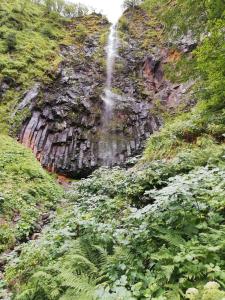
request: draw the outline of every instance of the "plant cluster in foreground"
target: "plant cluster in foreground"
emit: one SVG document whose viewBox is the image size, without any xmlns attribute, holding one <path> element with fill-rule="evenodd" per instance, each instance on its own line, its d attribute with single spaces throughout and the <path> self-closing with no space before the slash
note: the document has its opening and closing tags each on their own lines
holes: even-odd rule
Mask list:
<svg viewBox="0 0 225 300">
<path fill-rule="evenodd" d="M 14 299 L 123 299 L 180 299 L 189 296 L 190 288 L 202 289 L 208 281 L 215 281 L 223 287 L 225 278 L 223 254 L 225 249 L 224 222 L 225 176 L 224 147 L 212 143 L 209 147 L 186 151 L 169 161 L 162 160 L 148 163 L 127 171 L 116 168 L 114 170 L 100 169 L 87 179 L 75 183 L 66 196 L 67 204 L 63 209 L 59 209 L 56 219 L 44 232 L 41 238 L 22 246 L 20 255 L 11 258 L 6 270 L 6 280 L 16 293 Z M 217 298 L 203 292 L 200 299 L 223 299 L 224 292 L 214 291 Z"/>
</svg>

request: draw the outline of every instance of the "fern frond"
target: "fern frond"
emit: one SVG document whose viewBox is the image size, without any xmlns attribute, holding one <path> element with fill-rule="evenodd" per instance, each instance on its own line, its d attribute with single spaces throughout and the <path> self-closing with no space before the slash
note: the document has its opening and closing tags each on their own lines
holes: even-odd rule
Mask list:
<svg viewBox="0 0 225 300">
<path fill-rule="evenodd" d="M 80 248 L 82 253 L 94 264 L 99 268 L 103 267 L 106 264 L 107 260 L 107 254 L 106 250 L 98 245 L 94 244 L 93 243 L 93 242 L 86 239 L 80 239 Z"/>
<path fill-rule="evenodd" d="M 174 247 L 179 247 L 185 243 L 185 240 L 181 237 L 180 232 L 176 231 L 174 231 L 171 229 L 169 230 L 165 228 L 158 227 L 156 231 L 160 233 L 158 235 L 157 232 L 155 236 L 167 242 L 171 245 L 176 246 Z"/>
<path fill-rule="evenodd" d="M 28 300 L 32 299 L 32 297 L 34 294 L 36 290 L 34 289 L 36 288 L 31 288 L 29 289 L 25 289 L 23 292 L 16 296 L 15 300 Z"/>
<path fill-rule="evenodd" d="M 96 274 L 97 274 L 98 270 L 96 266 L 87 258 L 84 256 L 77 254 L 71 254 L 73 255 L 69 255 L 64 258 L 63 268 L 73 270 L 73 273 L 78 275 L 83 273 Z"/>
<path fill-rule="evenodd" d="M 72 274 L 68 274 L 66 286 L 69 287 L 66 292 L 60 299 L 61 300 L 68 300 L 82 299 L 82 298 L 87 300 L 89 299 L 93 299 L 92 296 L 93 294 L 94 296 L 95 288 L 95 281 L 91 282 L 91 278 L 87 275 L 83 275 L 72 278 L 71 275 Z"/>
</svg>

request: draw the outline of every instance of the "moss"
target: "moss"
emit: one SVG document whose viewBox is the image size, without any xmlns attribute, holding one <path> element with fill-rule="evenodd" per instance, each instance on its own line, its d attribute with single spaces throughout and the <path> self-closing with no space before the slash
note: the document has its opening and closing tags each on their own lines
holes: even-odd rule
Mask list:
<svg viewBox="0 0 225 300">
<path fill-rule="evenodd" d="M 13 117 L 13 112 L 16 106 L 16 105 L 19 101 L 21 96 L 21 92 L 19 91 L 14 90 L 16 89 L 11 88 L 3 95 L 2 100 L 0 104 L 0 129 L 1 133 L 6 133 L 9 131 L 10 127 L 13 122 L 12 115 Z"/>
<path fill-rule="evenodd" d="M 18 136 L 19 133 L 21 128 L 21 124 L 23 124 L 25 120 L 31 117 L 31 112 L 29 108 L 24 108 L 22 111 L 18 112 L 14 115 L 13 116 L 10 121 L 10 127 L 9 132 L 10 130 L 10 135 L 15 137 Z"/>
<path fill-rule="evenodd" d="M 0 105 L 1 118 L 0 123 L 1 132 L 8 132 L 10 127 L 12 112 L 20 101 L 23 94 L 32 85 L 34 81 L 50 82 L 61 60 L 59 52 L 59 46 L 61 42 L 67 34 L 63 23 L 63 19 L 58 14 L 46 14 L 43 6 L 32 2 L 19 0 L 15 1 L 10 0 L 1 2 L 0 7 L 0 34 L 1 38 L 0 49 L 0 81 L 7 79 L 14 83 L 4 95 Z"/>
<path fill-rule="evenodd" d="M 70 42 L 77 44 L 79 46 L 83 46 L 86 37 L 92 37 L 99 38 L 100 35 L 100 43 L 104 43 L 104 38 L 106 38 L 106 33 L 108 29 L 109 25 L 107 21 L 107 20 L 100 16 L 95 14 L 91 14 L 83 17 L 77 18 L 71 23 L 69 37 L 70 35 Z"/>
<path fill-rule="evenodd" d="M 219 111 L 215 114 L 210 111 L 203 102 L 199 102 L 196 107 L 187 113 L 182 113 L 171 120 L 171 115 L 168 114 L 166 123 L 160 132 L 154 134 L 148 141 L 144 154 L 144 160 L 151 160 L 164 158 L 169 159 L 178 154 L 181 150 L 186 149 L 204 148 L 208 145 L 224 142 L 223 132 L 225 132 L 225 119 L 223 110 Z"/>
<path fill-rule="evenodd" d="M 112 87 L 112 92 L 115 94 L 123 96 L 121 95 L 123 95 L 123 91 L 119 88 L 118 87 L 114 87 L 113 89 Z"/>
<path fill-rule="evenodd" d="M 76 27 L 76 33 L 75 37 L 77 41 L 82 42 L 84 42 L 86 37 L 88 36 L 88 32 L 87 27 L 82 24 L 78 24 Z"/>
<path fill-rule="evenodd" d="M 167 64 L 164 65 L 164 69 L 165 77 L 169 80 L 174 83 L 180 83 L 185 82 L 191 79 L 195 79 L 197 73 L 196 70 L 196 61 L 193 55 L 194 54 L 185 54 L 181 55 L 180 53 L 175 50 L 171 51 L 170 55 L 169 55 Z"/>
<path fill-rule="evenodd" d="M 13 246 L 17 240 L 21 240 L 29 236 L 34 229 L 35 225 L 43 212 L 55 207 L 58 198 L 62 193 L 62 189 L 56 183 L 53 177 L 43 170 L 40 165 L 33 156 L 32 152 L 9 137 L 0 134 L 0 179 L 1 183 L 0 188 L 0 245 L 1 243 L 0 252 L 5 250 Z"/>
<path fill-rule="evenodd" d="M 115 72 L 119 73 L 123 73 L 125 69 L 126 65 L 127 64 L 123 61 L 117 61 L 115 65 Z"/>
<path fill-rule="evenodd" d="M 101 33 L 99 41 L 101 46 L 104 47 L 105 47 L 106 43 L 107 45 L 108 33 L 108 28 L 107 28 Z"/>
<path fill-rule="evenodd" d="M 122 16 L 119 21 L 119 28 L 118 28 L 119 30 L 124 32 L 129 31 L 129 23 L 128 19 L 124 16 Z"/>
</svg>

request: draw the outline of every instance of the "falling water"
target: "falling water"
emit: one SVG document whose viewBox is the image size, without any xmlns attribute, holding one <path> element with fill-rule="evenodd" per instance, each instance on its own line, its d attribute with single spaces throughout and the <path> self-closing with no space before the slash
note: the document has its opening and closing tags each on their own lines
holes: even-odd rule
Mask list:
<svg viewBox="0 0 225 300">
<path fill-rule="evenodd" d="M 113 165 L 115 161 L 117 146 L 116 140 L 112 138 L 111 133 L 111 128 L 110 128 L 112 124 L 114 103 L 112 89 L 112 83 L 114 70 L 115 62 L 117 55 L 118 45 L 117 22 L 116 22 L 110 27 L 110 31 L 108 41 L 106 49 L 107 59 L 107 72 L 106 85 L 102 99 L 104 103 L 104 109 L 102 117 L 102 129 L 101 133 L 102 135 L 100 140 L 99 149 L 99 153 L 103 164 L 109 166 Z"/>
<path fill-rule="evenodd" d="M 117 27 L 117 23 L 115 23 L 111 26 L 110 31 L 110 33 L 108 39 L 108 43 L 106 48 L 107 56 L 107 78 L 106 82 L 105 95 L 102 97 L 104 102 L 107 109 L 112 108 L 113 104 L 112 93 L 112 82 L 114 69 L 116 57 L 117 56 L 118 42 Z"/>
<path fill-rule="evenodd" d="M 107 51 L 107 89 L 109 89 L 110 90 L 112 86 L 112 81 L 113 73 L 114 69 L 115 59 L 117 55 L 118 42 L 117 27 L 117 23 L 116 23 L 112 25 L 110 29 L 110 32 L 108 40 Z"/>
</svg>

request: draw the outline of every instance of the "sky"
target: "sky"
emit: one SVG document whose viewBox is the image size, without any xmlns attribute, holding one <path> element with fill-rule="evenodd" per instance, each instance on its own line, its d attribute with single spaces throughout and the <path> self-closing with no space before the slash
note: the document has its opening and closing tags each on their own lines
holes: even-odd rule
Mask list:
<svg viewBox="0 0 225 300">
<path fill-rule="evenodd" d="M 116 22 L 119 18 L 120 17 L 122 12 L 122 8 L 123 0 L 70 0 L 70 2 L 75 2 L 75 3 L 79 2 L 87 5 L 96 9 L 97 12 L 102 11 L 108 18 L 111 22 Z"/>
</svg>

